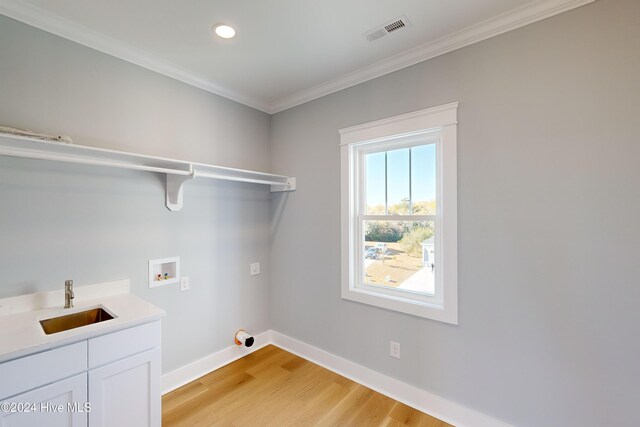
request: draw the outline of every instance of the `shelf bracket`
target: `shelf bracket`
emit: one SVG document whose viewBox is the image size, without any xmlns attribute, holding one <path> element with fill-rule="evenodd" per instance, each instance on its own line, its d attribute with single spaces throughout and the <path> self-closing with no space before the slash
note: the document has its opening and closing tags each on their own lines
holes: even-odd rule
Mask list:
<svg viewBox="0 0 640 427">
<path fill-rule="evenodd" d="M 182 175 L 166 174 L 166 207 L 171 211 L 175 212 L 181 210 L 183 206 L 183 187 L 184 183 L 194 178 L 193 169 L 191 166 L 191 173 L 188 175 Z"/>
</svg>

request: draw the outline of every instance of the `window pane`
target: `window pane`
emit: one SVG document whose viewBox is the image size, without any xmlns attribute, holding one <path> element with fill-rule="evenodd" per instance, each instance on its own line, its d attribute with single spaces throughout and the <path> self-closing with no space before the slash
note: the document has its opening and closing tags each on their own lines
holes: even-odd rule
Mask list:
<svg viewBox="0 0 640 427">
<path fill-rule="evenodd" d="M 374 153 L 365 154 L 365 188 L 366 214 L 373 215 L 436 215 L 436 143 L 426 145 Z"/>
<path fill-rule="evenodd" d="M 387 152 L 387 206 L 388 214 L 394 214 L 398 215 L 410 213 L 410 186 L 409 159 L 410 148 L 394 150 Z"/>
<path fill-rule="evenodd" d="M 411 168 L 412 200 L 413 214 L 418 215 L 436 215 L 436 144 L 430 144 L 411 148 Z"/>
<path fill-rule="evenodd" d="M 363 221 L 364 239 L 363 282 L 367 284 L 382 286 L 421 293 L 431 295 L 435 295 L 435 262 L 434 223 L 430 221 Z"/>
<path fill-rule="evenodd" d="M 366 181 L 366 193 L 365 197 L 366 203 L 366 214 L 379 215 L 385 214 L 385 200 L 386 196 L 385 171 L 385 152 L 366 154 L 365 159 Z"/>
</svg>

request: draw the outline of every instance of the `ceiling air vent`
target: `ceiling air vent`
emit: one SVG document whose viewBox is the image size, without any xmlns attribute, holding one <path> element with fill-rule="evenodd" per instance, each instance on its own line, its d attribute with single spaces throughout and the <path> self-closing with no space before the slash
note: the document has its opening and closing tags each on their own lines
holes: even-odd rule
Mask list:
<svg viewBox="0 0 640 427">
<path fill-rule="evenodd" d="M 382 26 L 379 26 L 363 34 L 366 39 L 370 42 L 372 42 L 385 36 L 389 34 L 400 30 L 406 28 L 411 25 L 405 15 L 390 21 Z"/>
<path fill-rule="evenodd" d="M 406 27 L 406 25 L 403 20 L 398 20 L 394 22 L 385 26 L 384 29 L 389 33 L 395 31 L 404 27 Z"/>
<path fill-rule="evenodd" d="M 370 42 L 387 35 L 389 33 L 383 28 L 381 28 L 376 30 L 369 33 L 365 34 L 365 36 Z"/>
</svg>

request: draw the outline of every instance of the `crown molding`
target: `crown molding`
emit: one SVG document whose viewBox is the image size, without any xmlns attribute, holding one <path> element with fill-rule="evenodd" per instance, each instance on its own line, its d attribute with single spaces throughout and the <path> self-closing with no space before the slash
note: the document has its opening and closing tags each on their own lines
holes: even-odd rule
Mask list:
<svg viewBox="0 0 640 427">
<path fill-rule="evenodd" d="M 544 19 L 596 1 L 597 0 L 538 0 L 474 25 L 390 57 L 305 90 L 290 95 L 270 103 L 229 89 L 159 58 L 105 35 L 18 0 L 0 0 L 0 14 L 96 50 L 239 103 L 270 114 L 274 114 L 310 101 L 413 65 Z"/>
<path fill-rule="evenodd" d="M 527 25 L 596 1 L 597 0 L 539 0 L 525 5 L 424 44 L 408 50 L 318 85 L 283 98 L 270 104 L 270 113 L 274 114 L 336 92 L 433 58 Z"/>
<path fill-rule="evenodd" d="M 85 46 L 185 83 L 250 107 L 269 113 L 269 105 L 261 100 L 230 90 L 204 78 L 147 53 L 120 41 L 63 18 L 32 5 L 16 0 L 0 0 L 0 14 Z"/>
</svg>

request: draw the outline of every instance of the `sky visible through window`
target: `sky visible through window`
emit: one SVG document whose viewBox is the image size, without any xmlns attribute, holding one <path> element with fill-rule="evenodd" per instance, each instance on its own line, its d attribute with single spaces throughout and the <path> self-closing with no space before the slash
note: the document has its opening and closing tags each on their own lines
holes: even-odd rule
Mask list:
<svg viewBox="0 0 640 427">
<path fill-rule="evenodd" d="M 403 200 L 411 199 L 412 203 L 434 201 L 436 197 L 436 144 L 430 144 L 419 146 L 370 154 L 366 155 L 366 203 L 371 214 L 372 207 L 385 206 L 385 191 L 388 207 L 401 204 Z M 386 158 L 386 177 L 385 174 L 385 156 Z"/>
</svg>

